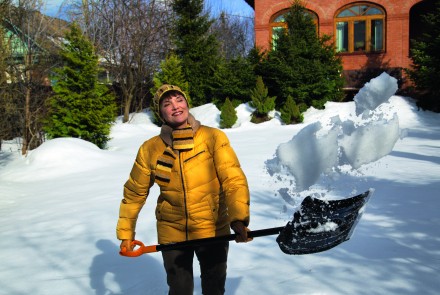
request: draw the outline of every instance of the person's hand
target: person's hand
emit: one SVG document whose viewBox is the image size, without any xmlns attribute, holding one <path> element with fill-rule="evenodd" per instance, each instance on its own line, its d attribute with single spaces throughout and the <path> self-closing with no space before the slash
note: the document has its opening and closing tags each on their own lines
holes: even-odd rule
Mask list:
<svg viewBox="0 0 440 295">
<path fill-rule="evenodd" d="M 231 226 L 232 230 L 236 233 L 236 237 L 235 241 L 238 243 L 243 242 L 247 242 L 252 241 L 252 238 L 248 237 L 248 236 L 247 232 L 250 231 L 244 224 L 242 221 L 235 221 L 231 223 Z"/>
<path fill-rule="evenodd" d="M 129 251 L 133 251 L 134 245 L 132 245 L 133 240 L 122 240 L 121 245 L 120 243 L 120 248 L 122 252 Z"/>
</svg>

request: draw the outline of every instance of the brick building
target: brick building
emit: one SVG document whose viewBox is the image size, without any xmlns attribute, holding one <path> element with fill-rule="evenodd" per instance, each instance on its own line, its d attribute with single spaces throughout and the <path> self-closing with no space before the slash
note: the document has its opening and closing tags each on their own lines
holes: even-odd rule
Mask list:
<svg viewBox="0 0 440 295">
<path fill-rule="evenodd" d="M 402 69 L 410 67 L 410 39 L 416 38 L 423 30 L 420 15 L 428 11 L 432 11 L 434 0 L 384 0 L 364 1 L 342 0 L 308 0 L 303 2 L 308 11 L 316 21 L 318 33 L 333 36 L 337 52 L 342 57 L 344 73 L 347 81 L 347 87 L 359 87 L 359 74 L 386 69 L 400 79 L 402 75 Z M 255 10 L 255 41 L 257 47 L 270 50 L 274 40 L 276 30 L 283 26 L 283 16 L 289 9 L 293 0 L 244 0 Z"/>
</svg>

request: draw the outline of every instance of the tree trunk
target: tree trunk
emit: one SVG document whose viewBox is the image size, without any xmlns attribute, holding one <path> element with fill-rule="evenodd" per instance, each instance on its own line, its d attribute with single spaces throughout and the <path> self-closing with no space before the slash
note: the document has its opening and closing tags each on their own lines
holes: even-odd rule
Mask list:
<svg viewBox="0 0 440 295">
<path fill-rule="evenodd" d="M 131 93 L 127 93 L 125 97 L 127 97 L 127 99 L 125 101 L 124 108 L 123 123 L 125 123 L 129 121 L 130 107 L 133 99 L 133 95 Z"/>
<path fill-rule="evenodd" d="M 22 155 L 26 155 L 29 148 L 30 140 L 31 117 L 30 109 L 31 95 L 30 83 L 31 79 L 31 72 L 30 68 L 32 60 L 32 55 L 27 53 L 26 58 L 25 67 L 27 68 L 26 73 L 26 81 L 25 86 L 26 84 L 25 103 L 24 110 L 25 114 L 25 118 L 23 134 L 22 151 Z"/>
</svg>

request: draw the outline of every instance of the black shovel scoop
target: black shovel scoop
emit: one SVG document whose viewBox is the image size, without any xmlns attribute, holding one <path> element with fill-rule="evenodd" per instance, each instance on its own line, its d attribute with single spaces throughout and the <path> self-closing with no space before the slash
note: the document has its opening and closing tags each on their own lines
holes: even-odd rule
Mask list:
<svg viewBox="0 0 440 295">
<path fill-rule="evenodd" d="M 322 200 L 308 196 L 302 202 L 300 207 L 294 214 L 293 220 L 288 222 L 286 226 L 280 227 L 257 230 L 248 232 L 248 236 L 253 238 L 270 235 L 279 234 L 276 240 L 279 246 L 284 253 L 298 255 L 315 253 L 325 251 L 334 247 L 350 239 L 355 227 L 361 216 L 365 206 L 374 191 L 375 190 L 371 189 L 363 193 L 349 198 L 338 200 Z M 222 241 L 230 241 L 235 240 L 237 234 L 230 234 L 230 235 L 199 239 L 167 244 L 145 246 L 142 242 L 135 240 L 132 245 L 140 246 L 132 251 L 121 250 L 120 255 L 131 257 L 136 257 L 146 253 L 150 253 L 178 249 L 190 246 L 198 246 L 216 243 Z"/>
</svg>

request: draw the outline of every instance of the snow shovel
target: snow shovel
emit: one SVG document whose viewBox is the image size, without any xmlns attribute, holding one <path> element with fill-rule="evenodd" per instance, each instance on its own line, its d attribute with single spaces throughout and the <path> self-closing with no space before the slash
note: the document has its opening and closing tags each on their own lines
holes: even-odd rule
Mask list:
<svg viewBox="0 0 440 295">
<path fill-rule="evenodd" d="M 364 207 L 375 190 L 371 189 L 363 193 L 349 198 L 338 200 L 322 200 L 308 196 L 302 202 L 299 209 L 294 213 L 293 220 L 288 222 L 286 226 L 249 231 L 248 236 L 252 238 L 277 234 L 278 236 L 276 240 L 280 248 L 284 253 L 297 255 L 317 253 L 328 250 L 350 239 L 357 223 L 362 215 Z M 235 240 L 237 234 L 230 234 L 230 235 L 199 239 L 167 244 L 162 244 L 145 246 L 141 241 L 133 240 L 133 246 L 140 246 L 132 251 L 127 251 L 123 249 L 119 252 L 121 256 L 135 257 L 148 253 L 179 249 L 186 247 L 212 244 L 218 242 Z"/>
</svg>

